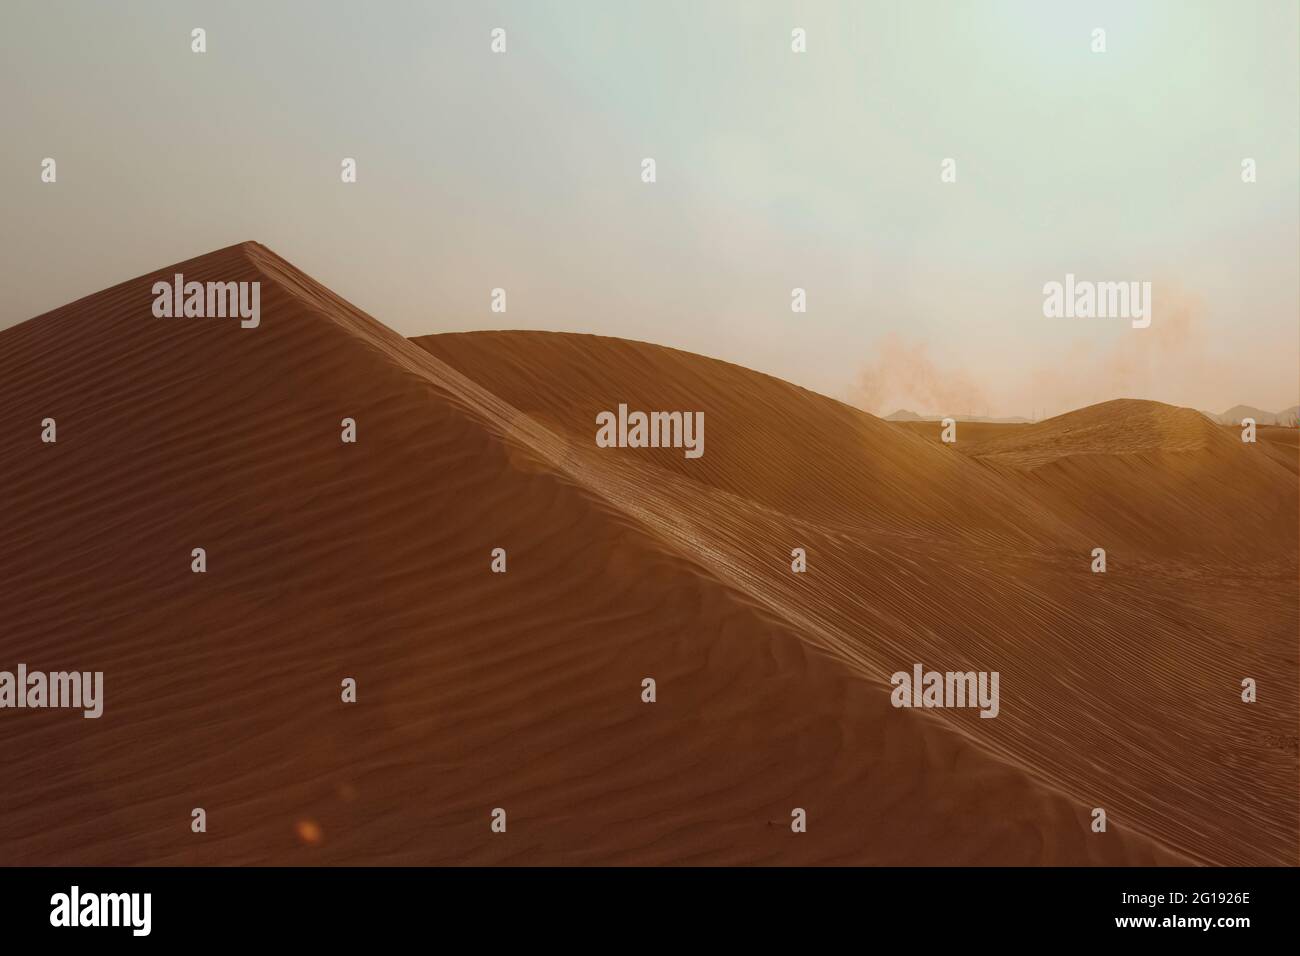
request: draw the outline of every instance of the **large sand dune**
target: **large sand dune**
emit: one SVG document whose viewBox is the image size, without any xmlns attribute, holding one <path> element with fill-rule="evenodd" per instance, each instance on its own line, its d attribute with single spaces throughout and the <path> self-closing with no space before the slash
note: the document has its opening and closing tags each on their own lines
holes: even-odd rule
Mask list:
<svg viewBox="0 0 1300 956">
<path fill-rule="evenodd" d="M 939 424 L 888 424 L 821 396 L 728 364 L 665 348 L 588 336 L 507 332 L 432 336 L 417 341 L 535 417 L 572 432 L 573 447 L 627 511 L 638 511 L 678 546 L 859 673 L 881 679 L 918 661 L 943 669 L 997 669 L 1016 684 L 1016 710 L 991 721 L 945 711 L 948 722 L 1041 779 L 1110 808 L 1198 861 L 1294 862 L 1296 856 L 1297 492 L 1294 447 L 1264 440 L 1252 446 L 1193 411 L 1148 402 L 1112 401 L 1035 425 L 961 425 L 957 444 L 941 445 Z M 653 475 L 590 447 L 595 410 L 632 397 L 645 408 L 704 408 L 715 437 L 698 463 L 673 450 L 639 450 L 660 468 Z M 1268 707 L 1240 702 L 1241 679 L 1263 674 L 1277 693 Z M 812 565 L 806 578 L 789 574 L 789 550 L 807 547 Z M 1108 572 L 1093 576 L 1089 565 L 1093 547 L 1107 550 Z"/>
<path fill-rule="evenodd" d="M 0 863 L 1294 863 L 1297 852 L 1297 495 L 1294 445 L 1243 446 L 1212 424 L 1204 434 L 1168 406 L 1113 402 L 1044 423 L 954 447 L 758 373 L 666 348 L 590 336 L 505 332 L 403 339 L 257 244 L 248 243 L 158 270 L 0 333 L 0 610 L 0 666 L 105 671 L 104 717 L 54 710 L 0 710 Z M 894 709 L 887 676 L 912 666 L 1000 671 L 1001 715 Z M 704 410 L 707 453 L 594 447 L 595 413 L 624 401 L 638 408 Z M 151 284 L 179 270 L 189 279 L 262 282 L 262 324 L 151 317 Z M 1241 677 L 1260 680 L 1260 702 L 1240 703 Z M 1089 550 L 1107 548 L 1109 573 L 1089 573 Z M 808 548 L 809 572 L 790 574 L 791 548 Z M 357 419 L 359 443 L 339 442 L 343 417 Z M 44 417 L 58 419 L 58 444 L 39 442 Z M 508 549 L 509 573 L 489 571 L 494 547 Z M 207 548 L 208 573 L 190 573 L 193 547 Z M 1108 832 L 1090 832 L 1091 808 L 1107 808 Z M 357 678 L 358 703 L 340 702 L 342 678 Z M 208 811 L 208 833 L 190 832 L 193 807 Z M 791 833 L 792 808 L 807 809 L 808 832 Z M 657 679 L 658 702 L 641 702 L 642 678 Z M 494 807 L 507 809 L 507 833 L 490 832 Z"/>
</svg>

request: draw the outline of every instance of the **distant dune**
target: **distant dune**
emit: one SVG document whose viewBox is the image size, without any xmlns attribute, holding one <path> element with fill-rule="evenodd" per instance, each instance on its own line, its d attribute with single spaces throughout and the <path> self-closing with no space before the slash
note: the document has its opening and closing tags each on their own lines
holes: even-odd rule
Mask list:
<svg viewBox="0 0 1300 956">
<path fill-rule="evenodd" d="M 625 340 L 557 333 L 487 332 L 404 339 L 254 242 L 143 275 L 0 333 L 0 480 L 9 496 L 0 514 L 0 666 L 105 671 L 103 718 L 52 710 L 0 711 L 0 861 L 50 864 L 1062 864 L 1295 863 L 1297 838 L 1297 445 L 1269 440 L 1247 446 L 1193 412 L 1147 402 L 1110 402 L 1033 425 L 961 425 L 955 446 L 939 442 L 936 423 L 890 423 L 785 382 L 703 356 Z M 1001 714 L 893 708 L 888 675 L 916 664 L 1001 672 Z M 705 412 L 706 454 L 689 461 L 678 448 L 597 449 L 594 416 L 619 404 Z M 262 325 L 150 316 L 151 284 L 180 270 L 190 280 L 261 281 Z M 1242 677 L 1260 679 L 1260 701 L 1240 703 Z M 58 419 L 58 444 L 39 442 L 42 418 Z M 1107 574 L 1089 573 L 1092 548 L 1108 550 Z M 207 548 L 208 573 L 190 573 L 193 547 Z M 339 442 L 342 418 L 357 420 L 358 443 Z M 508 550 L 508 573 L 491 573 L 491 549 Z M 794 547 L 807 549 L 808 573 L 790 573 Z M 344 677 L 357 679 L 358 703 L 339 701 Z M 208 833 L 190 832 L 193 807 L 207 810 Z M 1092 808 L 1106 808 L 1108 832 L 1090 831 Z M 807 810 L 807 833 L 791 833 L 791 809 Z M 508 811 L 507 833 L 488 829 L 496 807 Z M 644 677 L 657 680 L 657 702 L 641 702 Z"/>
<path fill-rule="evenodd" d="M 904 409 L 899 409 L 884 418 L 888 421 L 903 422 L 936 422 L 948 417 L 964 422 L 989 423 L 1009 424 L 1027 423 L 1029 419 L 1014 416 L 1008 417 L 973 416 L 960 414 L 942 415 L 933 414 L 923 415 Z"/>
</svg>

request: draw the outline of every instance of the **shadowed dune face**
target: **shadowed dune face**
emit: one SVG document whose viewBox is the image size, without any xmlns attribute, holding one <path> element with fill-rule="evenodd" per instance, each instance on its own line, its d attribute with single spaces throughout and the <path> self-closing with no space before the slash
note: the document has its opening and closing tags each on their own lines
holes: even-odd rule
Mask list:
<svg viewBox="0 0 1300 956">
<path fill-rule="evenodd" d="M 788 384 L 696 356 L 593 337 L 500 333 L 405 340 L 251 242 L 140 277 L 0 333 L 0 479 L 9 499 L 0 514 L 0 668 L 104 671 L 104 716 L 92 721 L 66 710 L 0 711 L 0 860 L 50 864 L 221 863 L 1128 863 L 1288 861 L 1295 849 L 1295 540 L 1265 539 L 1251 557 L 1291 583 L 1228 576 L 1210 547 L 1172 564 L 1134 540 L 1115 538 L 1108 576 L 1086 573 L 1093 525 L 1055 513 L 1053 494 L 1031 495 L 1010 466 L 965 455 Z M 886 676 L 919 660 L 929 667 L 1002 671 L 999 718 L 893 709 Z M 622 401 L 644 408 L 706 409 L 707 453 L 690 463 L 676 450 L 596 449 L 593 415 Z M 151 284 L 180 270 L 189 280 L 261 281 L 261 325 L 151 317 Z M 1295 475 L 1273 459 L 1283 510 L 1295 517 Z M 1240 676 L 1259 673 L 1266 689 L 1249 709 L 1236 702 Z M 788 572 L 793 546 L 809 548 L 809 574 Z M 1088 829 L 1093 806 L 1108 809 L 1108 833 Z M 39 442 L 44 417 L 58 420 L 58 443 Z M 357 420 L 357 444 L 339 441 L 343 417 Z M 489 571 L 495 547 L 508 549 L 508 573 Z M 340 681 L 357 680 L 357 703 L 340 702 Z M 194 547 L 207 549 L 207 573 L 190 572 Z M 790 832 L 794 807 L 808 811 L 807 833 Z M 495 807 L 508 811 L 506 834 L 488 828 Z M 194 807 L 206 809 L 208 832 L 190 832 Z M 641 702 L 644 677 L 657 680 L 657 702 Z"/>
</svg>

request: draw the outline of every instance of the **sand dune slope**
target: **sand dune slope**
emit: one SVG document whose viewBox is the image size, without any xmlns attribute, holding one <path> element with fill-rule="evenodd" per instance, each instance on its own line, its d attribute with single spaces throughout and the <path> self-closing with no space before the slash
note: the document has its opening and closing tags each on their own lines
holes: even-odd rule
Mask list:
<svg viewBox="0 0 1300 956">
<path fill-rule="evenodd" d="M 901 431 L 896 426 L 789 383 L 727 363 L 655 345 L 597 336 L 557 333 L 483 332 L 432 336 L 414 340 L 584 450 L 592 447 L 597 413 L 626 402 L 632 410 L 703 410 L 706 422 L 706 454 L 688 461 L 680 449 L 643 448 L 634 458 L 701 485 L 730 492 L 780 513 L 861 530 L 915 535 L 959 528 L 971 537 L 1018 547 L 1039 539 L 1042 525 L 1069 534 L 1051 514 L 1008 493 L 1002 483 L 962 456 Z M 962 507 L 968 497 L 982 501 L 982 508 Z"/>
<path fill-rule="evenodd" d="M 1205 862 L 1293 862 L 1296 843 L 1296 491 L 1295 475 L 1191 412 L 1151 403 L 1112 402 L 1034 426 L 1004 426 L 1007 439 L 940 445 L 934 440 L 735 366 L 659 347 L 586 336 L 508 332 L 431 336 L 417 342 L 571 438 L 586 475 L 600 475 L 605 495 L 727 582 L 865 679 L 881 682 L 918 662 L 933 668 L 999 670 L 1007 705 L 995 721 L 956 711 L 939 711 L 950 726 L 1033 775 Z M 604 400 L 651 408 L 703 407 L 716 439 L 697 463 L 664 449 L 594 450 L 594 413 Z M 1241 679 L 1249 675 L 1272 689 L 1269 699 L 1246 706 L 1240 699 Z M 807 548 L 809 573 L 790 573 L 790 550 Z M 1092 548 L 1107 549 L 1106 574 L 1091 573 Z M 1010 516 L 1022 535 L 1007 531 L 999 520 Z"/>
<path fill-rule="evenodd" d="M 874 478 L 900 495 L 919 482 L 914 500 L 845 505 L 828 493 L 800 513 L 801 486 L 784 486 L 781 469 L 741 477 L 765 495 L 741 495 L 727 468 L 706 480 L 625 454 L 600 455 L 567 424 L 566 381 L 554 381 L 527 402 L 494 383 L 491 362 L 460 366 L 401 338 L 257 244 L 242 244 L 134 279 L 0 333 L 0 481 L 9 497 L 0 516 L 0 668 L 103 670 L 107 700 L 98 721 L 64 710 L 0 710 L 0 863 L 1161 863 L 1214 856 L 1218 842 L 1181 838 L 1201 818 L 1188 812 L 1163 831 L 1139 812 L 1165 794 L 1142 783 L 1092 792 L 1023 742 L 1027 719 L 966 722 L 892 708 L 879 672 L 887 661 L 958 644 L 958 626 L 937 628 L 929 589 L 978 548 L 1036 570 L 1041 537 L 1071 545 L 1077 533 L 1034 500 L 1022 505 L 995 470 L 903 437 L 856 413 L 836 412 L 877 449 Z M 261 282 L 262 326 L 252 330 L 228 320 L 152 318 L 150 286 L 180 270 L 188 279 Z M 947 539 L 927 480 L 955 492 L 971 487 L 1016 512 L 969 515 Z M 805 531 L 826 571 L 818 584 L 779 571 L 792 522 Z M 1047 585 L 1009 585 L 1010 612 L 1047 615 Z M 1240 853 L 1266 859 L 1295 822 L 1278 814 L 1274 833 L 1251 830 Z M 777 414 L 792 403 L 769 379 L 754 377 L 749 396 Z M 862 481 L 830 457 L 806 462 L 846 491 Z M 1116 799 L 1108 833 L 1089 832 L 1089 808 Z M 502 343 L 500 363 L 521 365 L 533 345 Z M 794 452 L 770 432 L 756 438 L 784 463 Z M 821 426 L 825 452 L 845 440 L 835 422 Z M 975 658 L 996 633 L 983 629 L 962 653 Z M 490 572 L 491 549 L 508 549 L 508 573 Z M 57 444 L 38 440 L 44 417 L 58 420 Z M 191 548 L 207 549 L 207 573 L 191 573 Z M 340 442 L 342 418 L 356 419 L 358 443 Z M 357 680 L 358 702 L 340 702 L 340 681 Z M 1088 714 L 1104 736 L 1110 699 Z M 790 831 L 794 807 L 807 810 L 808 832 Z M 194 807 L 207 811 L 207 833 L 190 831 Z M 489 830 L 493 808 L 506 809 L 507 832 Z M 657 680 L 657 702 L 641 702 L 644 677 Z M 1246 799 L 1243 816 L 1250 824 L 1267 801 Z M 959 589 L 1011 580 L 964 576 Z M 722 426 L 709 439 L 746 448 Z"/>
</svg>

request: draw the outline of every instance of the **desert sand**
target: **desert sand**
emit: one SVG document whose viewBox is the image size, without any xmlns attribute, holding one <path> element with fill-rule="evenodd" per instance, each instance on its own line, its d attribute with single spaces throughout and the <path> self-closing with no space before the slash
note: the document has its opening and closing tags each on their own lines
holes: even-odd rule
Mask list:
<svg viewBox="0 0 1300 956">
<path fill-rule="evenodd" d="M 403 339 L 257 243 L 243 243 L 139 277 L 0 332 L 0 610 L 0 666 L 104 672 L 104 716 L 45 710 L 0 711 L 0 864 L 1281 864 L 1297 862 L 1297 445 L 1288 429 L 1263 429 L 1255 446 L 1192 411 L 1149 402 L 1113 401 L 1032 425 L 981 425 L 944 446 L 935 423 L 892 423 L 743 367 L 654 345 L 562 332 L 482 332 Z M 620 403 L 706 412 L 708 452 L 690 461 L 677 449 L 596 448 L 595 415 Z M 888 675 L 913 665 L 1001 672 L 1001 714 L 894 709 Z M 151 285 L 177 272 L 199 281 L 261 281 L 261 325 L 151 317 Z M 1090 573 L 1092 548 L 1107 549 L 1108 573 Z M 1259 680 L 1259 702 L 1240 702 L 1245 676 Z M 43 418 L 58 420 L 58 443 L 40 443 Z M 507 549 L 508 573 L 491 573 L 491 549 Z M 357 420 L 358 442 L 340 443 L 342 418 Z M 808 572 L 790 573 L 794 547 L 807 549 Z M 1089 829 L 1092 807 L 1107 809 L 1107 832 Z M 340 681 L 357 680 L 357 703 L 340 701 Z M 194 547 L 207 549 L 207 573 L 190 571 Z M 807 810 L 807 833 L 791 832 L 792 809 Z M 494 807 L 508 812 L 506 833 L 489 829 Z M 195 807 L 207 811 L 207 833 L 190 831 Z M 644 677 L 657 680 L 657 702 L 641 701 Z"/>
</svg>

